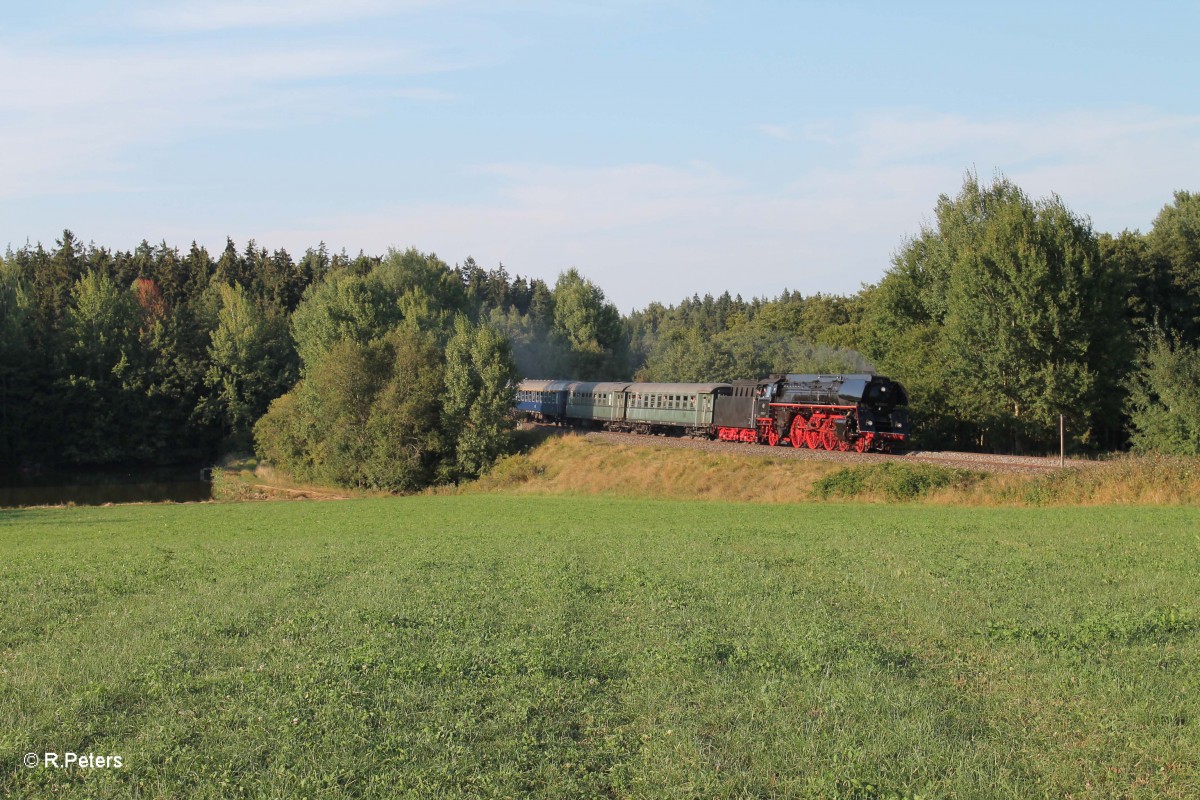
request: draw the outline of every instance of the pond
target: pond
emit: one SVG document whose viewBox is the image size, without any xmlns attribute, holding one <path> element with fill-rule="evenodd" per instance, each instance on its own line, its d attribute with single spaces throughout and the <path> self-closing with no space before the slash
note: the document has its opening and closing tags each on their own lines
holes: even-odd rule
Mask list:
<svg viewBox="0 0 1200 800">
<path fill-rule="evenodd" d="M 80 505 L 97 505 L 139 502 L 191 502 L 209 500 L 212 496 L 212 485 L 208 478 L 209 472 L 198 467 L 133 471 L 109 471 L 79 474 L 50 474 L 27 478 L 15 484 L 0 485 L 0 507 L 73 504 Z"/>
</svg>

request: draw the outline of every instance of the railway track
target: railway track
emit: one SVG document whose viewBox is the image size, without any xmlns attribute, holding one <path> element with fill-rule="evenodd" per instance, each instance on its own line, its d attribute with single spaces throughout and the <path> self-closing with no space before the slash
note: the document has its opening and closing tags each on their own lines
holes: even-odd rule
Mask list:
<svg viewBox="0 0 1200 800">
<path fill-rule="evenodd" d="M 1042 473 L 1060 469 L 1058 457 L 1015 456 L 945 451 L 910 451 L 893 454 L 863 453 L 817 450 L 787 446 L 769 447 L 762 445 L 662 436 L 652 436 L 601 431 L 579 432 L 587 439 L 640 446 L 653 446 L 692 449 L 709 452 L 757 457 L 835 461 L 847 464 L 866 464 L 890 461 L 931 463 L 947 467 L 991 472 Z M 1067 460 L 1066 468 L 1088 468 L 1096 466 L 1102 462 L 1076 460 Z M 553 432 L 571 433 L 574 429 L 537 425 L 532 427 Z"/>
</svg>

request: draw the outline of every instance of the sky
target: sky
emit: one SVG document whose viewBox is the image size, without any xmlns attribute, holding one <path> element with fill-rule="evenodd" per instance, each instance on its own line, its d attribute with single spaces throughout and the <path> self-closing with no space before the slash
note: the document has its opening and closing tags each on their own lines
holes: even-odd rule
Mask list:
<svg viewBox="0 0 1200 800">
<path fill-rule="evenodd" d="M 704 293 L 772 297 L 784 290 L 846 294 L 881 279 L 904 242 L 930 223 L 939 194 L 956 195 L 969 172 L 987 181 L 1002 173 L 1035 199 L 1055 194 L 1099 232 L 1146 231 L 1176 190 L 1200 191 L 1200 2 L 1123 2 L 759 2 L 464 0 L 171 0 L 0 2 L 0 245 L 54 244 L 64 229 L 108 249 L 132 249 L 143 240 L 187 248 L 194 241 L 219 253 L 227 237 L 300 256 L 309 246 L 381 255 L 391 246 L 435 253 L 450 265 L 466 260 L 549 281 L 575 266 L 624 311 Z"/>
</svg>

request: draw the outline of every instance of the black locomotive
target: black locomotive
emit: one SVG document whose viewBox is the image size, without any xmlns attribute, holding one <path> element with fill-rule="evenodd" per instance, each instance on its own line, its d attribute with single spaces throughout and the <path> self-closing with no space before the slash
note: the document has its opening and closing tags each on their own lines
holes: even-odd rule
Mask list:
<svg viewBox="0 0 1200 800">
<path fill-rule="evenodd" d="M 885 451 L 908 437 L 907 393 L 901 384 L 886 377 L 867 374 L 844 375 L 776 374 L 757 380 L 734 381 L 729 395 L 717 397 L 713 421 L 713 434 L 722 440 L 766 443 L 772 446 L 784 443 L 797 447 L 828 450 Z"/>
</svg>

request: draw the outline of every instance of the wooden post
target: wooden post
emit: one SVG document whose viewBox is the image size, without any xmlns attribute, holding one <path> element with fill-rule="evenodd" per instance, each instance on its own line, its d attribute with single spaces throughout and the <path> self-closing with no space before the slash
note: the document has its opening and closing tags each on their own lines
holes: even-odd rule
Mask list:
<svg viewBox="0 0 1200 800">
<path fill-rule="evenodd" d="M 1060 437 L 1060 468 L 1065 467 L 1065 430 L 1064 415 L 1060 413 L 1060 423 L 1059 427 Z"/>
</svg>

